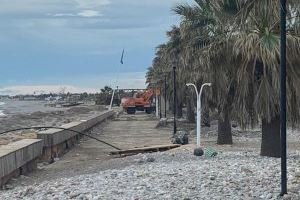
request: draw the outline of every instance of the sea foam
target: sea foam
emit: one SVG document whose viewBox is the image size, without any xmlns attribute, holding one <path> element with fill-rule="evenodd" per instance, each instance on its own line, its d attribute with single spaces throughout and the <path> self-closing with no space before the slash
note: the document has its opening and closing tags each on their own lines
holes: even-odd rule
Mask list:
<svg viewBox="0 0 300 200">
<path fill-rule="evenodd" d="M 0 110 L 0 117 L 2 117 L 6 116 L 3 112 L 3 110 Z"/>
<path fill-rule="evenodd" d="M 5 117 L 6 116 L 3 111 L 4 110 L 0 110 L 0 117 Z M 6 103 L 4 102 L 0 102 L 0 107 L 4 105 Z"/>
</svg>

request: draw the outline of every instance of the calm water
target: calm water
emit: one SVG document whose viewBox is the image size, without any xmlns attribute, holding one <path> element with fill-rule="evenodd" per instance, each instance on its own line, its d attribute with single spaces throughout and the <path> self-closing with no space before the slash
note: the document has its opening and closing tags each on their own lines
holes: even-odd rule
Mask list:
<svg viewBox="0 0 300 200">
<path fill-rule="evenodd" d="M 19 101 L 5 100 L 1 100 L 0 103 L 0 117 L 3 117 L 15 114 L 27 113 L 31 113 L 39 111 L 43 112 L 50 111 L 58 110 L 62 110 L 62 108 L 58 108 L 48 107 L 44 106 L 46 102 L 44 101 Z"/>
</svg>

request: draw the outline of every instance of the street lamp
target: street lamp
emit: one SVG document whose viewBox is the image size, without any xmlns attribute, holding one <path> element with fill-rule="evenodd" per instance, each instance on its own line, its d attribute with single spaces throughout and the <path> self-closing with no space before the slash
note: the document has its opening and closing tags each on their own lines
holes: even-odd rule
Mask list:
<svg viewBox="0 0 300 200">
<path fill-rule="evenodd" d="M 115 93 L 115 91 L 118 91 L 118 85 L 115 90 L 114 88 L 113 91 L 110 103 L 109 110 L 112 110 L 113 102 L 114 97 Z"/>
<path fill-rule="evenodd" d="M 164 105 L 165 111 L 164 109 L 165 114 L 165 118 L 167 118 L 167 76 L 165 73 L 164 78 Z"/>
<path fill-rule="evenodd" d="M 281 43 L 280 48 L 281 46 L 280 55 L 280 68 L 281 72 L 280 79 L 280 118 L 281 126 L 280 124 L 281 132 L 281 196 L 283 196 L 288 193 L 287 192 L 287 152 L 286 131 L 286 97 L 287 99 L 286 90 L 286 42 L 287 38 L 286 33 L 286 23 L 287 9 L 286 4 L 287 0 L 280 0 L 280 20 L 281 24 L 280 33 Z"/>
<path fill-rule="evenodd" d="M 174 118 L 173 127 L 173 135 L 175 135 L 177 131 L 176 120 L 176 115 L 177 101 L 176 86 L 176 65 L 174 60 L 172 64 L 173 70 L 173 91 L 174 89 L 173 96 L 173 104 L 174 102 L 173 109 Z"/>
<path fill-rule="evenodd" d="M 196 119 L 197 123 L 197 147 L 200 147 L 200 143 L 201 129 L 201 97 L 203 90 L 203 89 L 205 86 L 209 86 L 210 88 L 211 84 L 212 83 L 204 83 L 201 87 L 200 92 L 198 92 L 196 85 L 191 83 L 185 84 L 188 86 L 193 86 L 197 95 L 197 121 Z"/>
</svg>

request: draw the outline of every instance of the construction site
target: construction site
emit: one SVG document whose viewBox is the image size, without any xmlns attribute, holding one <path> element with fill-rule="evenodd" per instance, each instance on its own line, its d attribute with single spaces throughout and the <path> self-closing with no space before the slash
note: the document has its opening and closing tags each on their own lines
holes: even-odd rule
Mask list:
<svg viewBox="0 0 300 200">
<path fill-rule="evenodd" d="M 0 200 L 206 200 L 300 200 L 300 16 L 300 0 L 295 0 L 153 0 L 149 1 L 133 0 L 72 0 L 68 1 L 48 0 L 3 0 L 0 9 Z"/>
<path fill-rule="evenodd" d="M 173 139 L 183 135 L 174 136 L 174 122 L 173 114 L 164 105 L 163 98 L 159 97 L 159 93 L 152 90 L 141 90 L 131 97 L 126 97 L 121 100 L 122 107 L 113 106 L 113 98 L 109 109 L 80 121 L 62 125 L 61 129 L 55 128 L 38 131 L 35 139 L 23 139 L 0 146 L 1 180 L 1 188 L 0 195 L 1 199 L 206 199 L 213 194 L 213 199 L 224 199 L 224 194 L 227 199 L 280 199 L 275 194 L 279 194 L 279 176 L 275 175 L 279 172 L 279 160 L 275 158 L 259 157 L 259 153 L 261 133 L 259 129 L 243 130 L 235 125 L 233 129 L 233 145 L 216 145 L 218 124 L 216 120 L 212 120 L 209 127 L 202 126 L 201 145 L 204 153 L 196 157 L 195 152 L 197 136 L 194 123 L 190 123 L 183 118 L 176 120 L 177 133 L 185 132 L 186 141 L 179 137 L 179 142 Z M 300 172 L 296 170 L 299 164 L 299 131 L 290 130 L 289 147 L 290 153 L 289 166 L 295 169 L 290 171 L 290 199 L 299 199 L 299 184 Z M 128 112 L 129 105 L 136 110 Z M 152 112 L 148 112 L 147 107 L 152 107 Z M 157 110 L 154 102 L 158 102 Z M 137 101 L 137 108 L 133 107 Z M 165 114 L 167 118 L 161 117 Z"/>
</svg>

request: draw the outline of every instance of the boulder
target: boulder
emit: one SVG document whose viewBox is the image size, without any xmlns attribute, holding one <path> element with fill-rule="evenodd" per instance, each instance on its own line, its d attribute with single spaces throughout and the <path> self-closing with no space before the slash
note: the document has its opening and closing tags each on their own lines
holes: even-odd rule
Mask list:
<svg viewBox="0 0 300 200">
<path fill-rule="evenodd" d="M 202 148 L 195 148 L 194 151 L 194 155 L 197 156 L 203 156 L 204 154 L 204 152 Z"/>
</svg>

